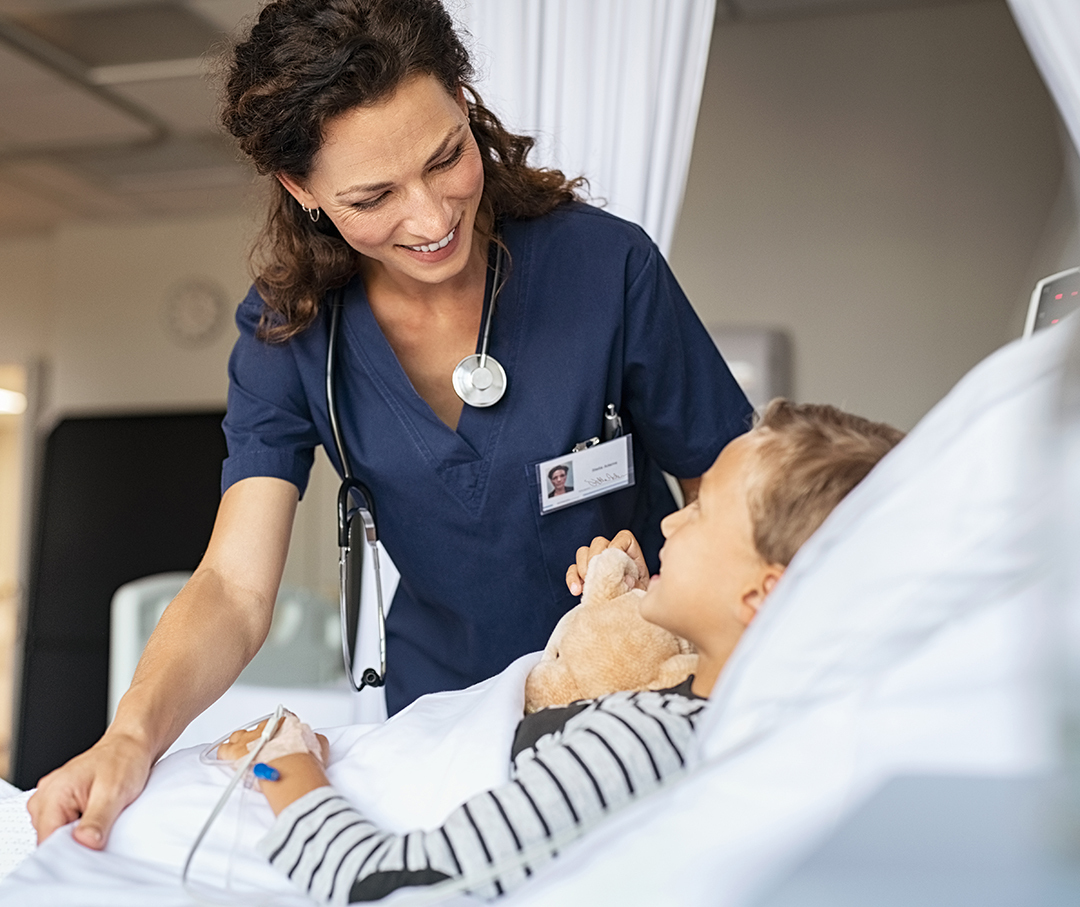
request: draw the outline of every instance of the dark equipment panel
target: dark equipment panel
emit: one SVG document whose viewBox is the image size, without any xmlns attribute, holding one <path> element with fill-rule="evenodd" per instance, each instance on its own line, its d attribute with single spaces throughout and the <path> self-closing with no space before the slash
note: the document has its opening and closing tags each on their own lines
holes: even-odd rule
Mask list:
<svg viewBox="0 0 1080 907">
<path fill-rule="evenodd" d="M 1080 307 L 1080 267 L 1061 273 L 1056 279 L 1042 283 L 1037 296 L 1032 304 L 1035 308 L 1032 332 L 1038 331 L 1057 324 Z"/>
<path fill-rule="evenodd" d="M 223 412 L 72 418 L 61 421 L 46 438 L 36 492 L 28 603 L 13 743 L 13 783 L 24 789 L 34 786 L 39 778 L 93 744 L 106 728 L 111 598 L 119 585 L 157 572 L 194 570 L 206 548 L 219 502 L 221 467 L 226 451 L 221 426 Z"/>
</svg>

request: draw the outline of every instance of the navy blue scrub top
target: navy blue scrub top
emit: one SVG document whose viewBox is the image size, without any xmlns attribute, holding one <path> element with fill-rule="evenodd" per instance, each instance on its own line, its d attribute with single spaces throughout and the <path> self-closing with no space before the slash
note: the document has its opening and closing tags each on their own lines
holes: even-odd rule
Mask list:
<svg viewBox="0 0 1080 907">
<path fill-rule="evenodd" d="M 490 408 L 464 407 L 456 432 L 446 426 L 415 391 L 371 313 L 359 276 L 345 287 L 337 385 L 344 438 L 353 473 L 370 487 L 376 502 L 380 539 L 402 574 L 387 620 L 387 701 L 391 714 L 426 692 L 461 688 L 495 674 L 520 655 L 543 648 L 558 619 L 576 603 L 565 586 L 565 573 L 579 546 L 629 527 L 640 541 L 651 572 L 658 570 L 659 521 L 676 507 L 660 471 L 687 478 L 702 475 L 728 442 L 748 429 L 752 410 L 654 244 L 640 228 L 590 206 L 573 203 L 535 220 L 506 222 L 501 233 L 510 253 L 510 271 L 494 313 L 489 351 L 505 368 L 509 382 L 503 399 Z M 311 327 L 284 344 L 267 344 L 254 337 L 264 303 L 253 287 L 236 313 L 241 335 L 230 358 L 228 411 L 224 422 L 229 454 L 223 466 L 222 489 L 251 476 L 279 477 L 305 490 L 316 446 L 322 444 L 339 472 L 324 395 L 328 324 L 325 307 Z M 614 403 L 632 437 L 636 485 L 541 516 L 535 463 L 566 454 L 579 442 L 599 435 L 607 403 Z"/>
</svg>

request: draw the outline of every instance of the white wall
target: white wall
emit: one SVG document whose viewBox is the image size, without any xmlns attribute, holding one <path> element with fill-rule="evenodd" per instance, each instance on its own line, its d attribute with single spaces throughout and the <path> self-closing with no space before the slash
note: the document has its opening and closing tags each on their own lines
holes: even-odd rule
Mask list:
<svg viewBox="0 0 1080 907">
<path fill-rule="evenodd" d="M 1057 234 L 1076 221 L 1076 209 L 1066 204 L 1056 114 L 1002 0 L 784 20 L 717 22 L 686 197 L 672 253 L 672 266 L 706 323 L 784 327 L 794 340 L 796 397 L 838 405 L 909 428 L 977 361 L 1020 331 L 1015 312 L 1034 282 L 1033 263 L 1047 235 L 1048 214 L 1059 197 Z"/>
<path fill-rule="evenodd" d="M 65 226 L 49 235 L 0 242 L 0 364 L 45 360 L 43 410 L 46 427 L 64 416 L 101 413 L 152 412 L 225 408 L 227 386 L 226 362 L 236 334 L 232 312 L 250 284 L 246 256 L 255 228 L 255 215 L 247 211 L 228 216 L 143 219 L 133 222 Z M 337 486 L 327 461 L 320 455 L 309 493 L 300 507 L 284 581 L 333 595 L 336 571 L 333 501 Z M 212 281 L 225 291 L 228 310 L 225 326 L 214 341 L 204 346 L 185 346 L 171 339 L 165 327 L 163 309 L 171 290 L 181 282 L 196 279 Z"/>
<path fill-rule="evenodd" d="M 118 225 L 84 225 L 61 228 L 53 240 L 54 322 L 49 354 L 53 364 L 49 410 L 60 413 L 84 413 L 102 409 L 126 411 L 224 407 L 227 389 L 226 360 L 237 333 L 230 313 L 247 289 L 246 252 L 253 231 L 249 217 L 240 215 L 172 220 L 149 220 Z M 209 280 L 223 288 L 229 312 L 217 338 L 204 346 L 185 346 L 171 339 L 166 330 L 164 308 L 172 288 L 191 279 Z"/>
<path fill-rule="evenodd" d="M 21 460 L 19 425 L 19 417 L 10 415 L 0 415 L 0 602 L 15 595 L 17 578 L 19 520 L 21 499 L 19 483 Z"/>
<path fill-rule="evenodd" d="M 47 234 L 0 242 L 0 365 L 7 363 L 20 363 L 45 354 L 48 348 L 51 325 L 51 278 L 50 271 L 52 247 L 51 239 Z"/>
<path fill-rule="evenodd" d="M 1063 128 L 1061 136 L 1064 158 L 1064 167 L 1053 204 L 1039 240 L 1035 255 L 1029 267 L 1024 286 L 1030 289 L 1041 278 L 1072 267 L 1080 266 L 1080 156 Z M 1010 335 L 1022 332 L 1030 297 L 1026 294 L 1017 303 L 1010 321 Z"/>
</svg>

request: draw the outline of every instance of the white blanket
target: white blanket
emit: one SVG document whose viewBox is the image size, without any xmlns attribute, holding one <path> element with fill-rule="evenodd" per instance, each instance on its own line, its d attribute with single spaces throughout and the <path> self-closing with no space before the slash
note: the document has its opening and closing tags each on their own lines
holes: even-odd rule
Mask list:
<svg viewBox="0 0 1080 907">
<path fill-rule="evenodd" d="M 1040 637 L 1051 570 L 1045 558 L 1054 466 L 1048 428 L 1057 398 L 1063 354 L 1074 338 L 1074 322 L 1004 349 L 976 368 L 844 502 L 800 552 L 723 672 L 703 722 L 698 762 L 688 777 L 617 815 L 565 850 L 505 902 L 520 907 L 617 904 L 746 905 L 874 787 L 892 775 L 908 772 L 1021 773 L 1046 768 L 1050 749 L 1037 691 Z M 523 680 L 536 655 L 519 660 L 500 676 L 468 690 L 423 698 L 384 726 L 332 731 L 331 780 L 362 809 L 391 828 L 431 827 L 470 794 L 505 780 L 510 739 L 521 711 Z M 190 904 L 178 886 L 178 871 L 189 844 L 225 783 L 225 775 L 186 751 L 162 761 L 143 796 L 118 822 L 107 852 L 94 855 L 60 832 L 0 886 L 0 904 L 122 907 Z M 250 793 L 224 814 L 195 866 L 197 880 L 220 885 L 230 870 L 234 887 L 266 893 L 257 903 L 304 904 L 251 850 L 272 819 L 264 802 Z M 392 895 L 394 903 L 427 898 L 432 891 Z"/>
<path fill-rule="evenodd" d="M 512 736 L 523 711 L 524 678 L 540 654 L 521 657 L 498 676 L 464 691 L 426 695 L 385 725 L 327 729 L 331 745 L 330 780 L 373 819 L 394 830 L 437 826 L 454 807 L 474 793 L 507 781 Z M 78 907 L 168 907 L 193 904 L 180 885 L 180 871 L 192 841 L 229 780 L 225 770 L 199 761 L 200 747 L 168 755 L 155 768 L 145 792 L 119 817 L 104 853 L 92 852 L 73 841 L 70 826 L 54 834 L 39 850 L 0 885 L 0 904 Z M 254 844 L 269 828 L 274 818 L 262 796 L 249 790 L 236 793 L 200 848 L 191 874 L 207 897 L 220 898 L 228 879 L 236 892 L 275 892 L 274 905 L 311 905 L 254 851 Z"/>
</svg>

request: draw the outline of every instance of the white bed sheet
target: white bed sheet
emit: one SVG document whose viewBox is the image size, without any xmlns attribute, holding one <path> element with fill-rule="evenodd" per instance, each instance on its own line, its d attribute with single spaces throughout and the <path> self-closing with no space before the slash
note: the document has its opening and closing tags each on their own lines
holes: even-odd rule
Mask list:
<svg viewBox="0 0 1080 907">
<path fill-rule="evenodd" d="M 505 902 L 514 905 L 672 904 L 744 905 L 807 849 L 859 800 L 892 775 L 914 771 L 1017 774 L 1044 769 L 1052 758 L 1038 694 L 1040 631 L 1046 597 L 1043 527 L 1049 502 L 1047 423 L 1056 398 L 1061 361 L 1077 325 L 1066 325 L 1000 351 L 972 372 L 837 510 L 797 557 L 722 675 L 703 724 L 698 765 L 689 777 L 610 819 L 551 863 Z M 462 798 L 506 779 L 506 755 L 521 708 L 523 680 L 535 654 L 471 690 L 423 698 L 383 727 L 334 730 L 331 780 L 373 817 L 396 829 L 435 825 Z M 90 854 L 60 832 L 0 886 L 0 904 L 187 905 L 176 879 L 186 848 L 226 780 L 187 750 L 160 763 L 144 796 L 122 816 L 106 854 Z M 273 903 L 304 904 L 250 849 L 271 821 L 261 798 L 248 796 L 238 839 L 236 804 L 224 815 L 197 866 L 197 878 L 222 880 L 230 859 L 237 884 L 275 893 Z M 430 896 L 423 891 L 392 896 L 395 904 Z"/>
<path fill-rule="evenodd" d="M 332 746 L 328 778 L 372 818 L 395 830 L 437 826 L 452 809 L 475 792 L 500 784 L 508 778 L 508 754 L 523 708 L 524 678 L 541 653 L 533 653 L 519 659 L 499 675 L 467 690 L 425 696 L 386 724 L 353 726 L 326 730 Z M 220 768 L 200 763 L 198 746 L 166 756 L 155 768 L 145 792 L 118 818 L 105 853 L 92 852 L 73 841 L 70 826 L 56 833 L 0 885 L 0 905 L 85 907 L 169 907 L 193 903 L 180 887 L 180 870 L 191 842 L 229 779 Z M 229 877 L 234 890 L 273 894 L 272 904 L 311 905 L 254 851 L 254 844 L 270 827 L 273 817 L 262 796 L 246 790 L 242 796 L 235 793 L 197 854 L 192 875 L 198 883 L 216 886 L 217 897 Z"/>
</svg>

